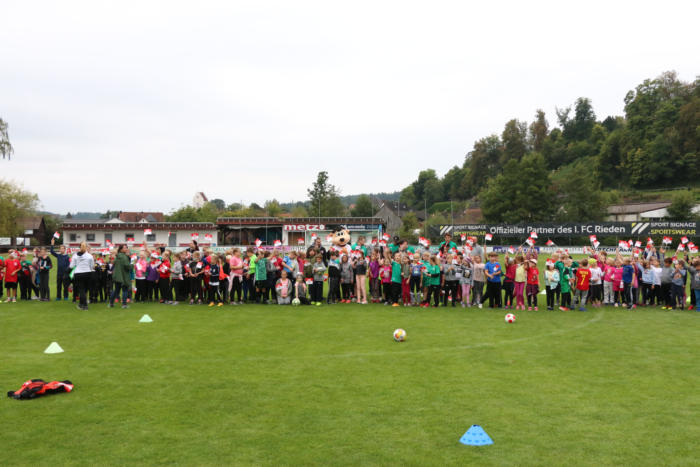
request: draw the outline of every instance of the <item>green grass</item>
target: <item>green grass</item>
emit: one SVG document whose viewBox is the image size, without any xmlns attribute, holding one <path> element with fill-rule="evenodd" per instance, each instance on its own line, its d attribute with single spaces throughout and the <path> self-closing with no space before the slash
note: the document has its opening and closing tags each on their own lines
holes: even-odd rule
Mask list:
<svg viewBox="0 0 700 467">
<path fill-rule="evenodd" d="M 352 305 L 312 307 L 247 306 L 214 308 L 195 306 L 133 305 L 128 311 L 94 304 L 88 312 L 78 312 L 70 302 L 0 304 L 1 382 L 5 391 L 14 390 L 29 378 L 72 379 L 76 391 L 31 401 L 1 401 L 0 464 L 137 464 L 374 465 L 612 464 L 645 465 L 697 463 L 700 402 L 697 356 L 700 351 L 700 313 L 640 309 L 633 312 L 610 308 L 588 312 L 519 312 L 516 324 L 504 324 L 502 311 L 450 308 L 431 310 Z M 458 438 L 473 424 L 481 424 L 496 443 L 490 447 L 461 446 Z M 399 326 L 407 330 L 408 341 L 395 344 L 390 333 Z M 53 355 L 42 354 L 51 341 L 58 341 L 66 353 Z M 137 323 L 145 312 L 155 320 L 150 324 Z"/>
</svg>

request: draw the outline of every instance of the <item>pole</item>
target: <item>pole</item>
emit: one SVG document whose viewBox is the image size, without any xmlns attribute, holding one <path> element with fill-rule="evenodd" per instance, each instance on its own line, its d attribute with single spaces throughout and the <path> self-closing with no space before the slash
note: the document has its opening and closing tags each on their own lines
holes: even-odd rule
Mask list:
<svg viewBox="0 0 700 467">
<path fill-rule="evenodd" d="M 452 200 L 450 200 L 451 219 L 452 230 L 454 231 L 454 226 L 453 209 Z"/>
<path fill-rule="evenodd" d="M 427 231 L 427 223 L 428 219 L 427 212 L 427 200 L 428 199 L 424 198 L 424 218 L 425 216 L 424 223 L 424 235 L 427 239 L 428 238 Z"/>
</svg>

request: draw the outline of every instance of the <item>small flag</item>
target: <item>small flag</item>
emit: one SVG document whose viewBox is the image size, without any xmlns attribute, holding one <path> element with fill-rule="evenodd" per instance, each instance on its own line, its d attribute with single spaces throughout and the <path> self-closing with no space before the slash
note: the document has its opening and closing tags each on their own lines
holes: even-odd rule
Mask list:
<svg viewBox="0 0 700 467">
<path fill-rule="evenodd" d="M 280 247 L 282 244 L 282 242 L 278 239 L 273 242 L 273 246 L 276 247 Z"/>
<path fill-rule="evenodd" d="M 387 244 L 385 240 L 383 239 L 378 242 L 380 246 L 381 246 L 385 247 Z"/>
<path fill-rule="evenodd" d="M 534 246 L 536 242 L 535 243 L 535 238 L 531 237 L 526 240 L 526 243 L 531 247 L 533 247 Z"/>
<path fill-rule="evenodd" d="M 212 234 L 206 234 L 204 235 L 205 241 L 212 241 L 213 237 Z"/>
<path fill-rule="evenodd" d="M 589 238 L 591 243 L 595 243 L 597 240 L 597 236 L 595 235 L 590 235 Z"/>
<path fill-rule="evenodd" d="M 550 239 L 548 239 L 546 243 L 547 246 L 553 246 L 554 244 L 554 242 Z"/>
<path fill-rule="evenodd" d="M 593 244 L 593 247 L 597 249 L 599 247 L 600 243 L 600 242 L 596 240 Z"/>
<path fill-rule="evenodd" d="M 262 241 L 258 238 L 256 238 L 255 243 L 256 247 L 260 247 L 262 243 Z"/>
<path fill-rule="evenodd" d="M 382 235 L 382 239 L 386 241 L 389 241 L 391 237 L 390 236 L 389 234 L 385 233 Z"/>
<path fill-rule="evenodd" d="M 491 239 L 492 241 L 493 235 L 489 233 L 485 235 L 485 241 L 489 241 L 490 243 Z"/>
<path fill-rule="evenodd" d="M 419 237 L 419 241 L 418 239 L 419 244 L 425 247 L 426 245 L 427 247 L 427 239 L 423 237 Z"/>
<path fill-rule="evenodd" d="M 535 232 L 537 231 L 533 231 L 530 233 L 530 237 L 534 239 L 537 239 L 538 237 L 537 233 Z"/>
<path fill-rule="evenodd" d="M 329 242 L 331 242 L 333 238 L 333 235 L 332 234 L 328 234 L 326 237 L 326 241 Z"/>
<path fill-rule="evenodd" d="M 125 240 L 127 240 L 127 243 L 129 243 L 133 244 L 134 243 L 134 239 L 133 237 L 129 237 Z"/>
<path fill-rule="evenodd" d="M 106 240 L 105 244 L 106 244 L 107 247 L 112 247 L 112 242 L 110 240 Z"/>
<path fill-rule="evenodd" d="M 662 243 L 666 245 L 670 245 L 672 242 L 672 237 L 664 236 L 663 239 Z"/>
<path fill-rule="evenodd" d="M 516 251 L 514 247 L 512 246 L 511 245 L 508 249 L 509 254 L 515 254 Z"/>
<path fill-rule="evenodd" d="M 648 247 L 649 245 L 653 245 L 654 243 L 652 238 L 650 237 L 648 237 L 647 239 L 647 243 Z"/>
<path fill-rule="evenodd" d="M 169 237 L 173 234 L 172 233 L 170 230 L 168 233 L 168 237 Z"/>
<path fill-rule="evenodd" d="M 191 233 L 191 239 L 195 241 L 197 241 L 199 238 L 199 234 L 197 233 Z"/>
<path fill-rule="evenodd" d="M 152 230 L 150 229 L 144 229 L 144 235 L 150 235 L 152 234 Z"/>
<path fill-rule="evenodd" d="M 53 238 L 58 239 L 60 238 L 60 235 L 58 231 L 57 231 L 53 234 Z"/>
<path fill-rule="evenodd" d="M 683 244 L 687 244 L 689 241 L 688 237 L 685 236 L 681 238 L 681 243 Z"/>
<path fill-rule="evenodd" d="M 370 243 L 372 244 L 370 245 L 377 245 L 377 241 L 376 239 L 372 239 Z"/>
<path fill-rule="evenodd" d="M 314 240 L 317 238 L 317 234 L 314 232 L 315 233 L 311 233 L 311 239 Z"/>
<path fill-rule="evenodd" d="M 698 253 L 698 246 L 692 243 L 690 243 L 689 242 L 688 247 L 689 252 L 694 253 Z"/>
<path fill-rule="evenodd" d="M 635 248 L 640 248 L 641 246 L 641 241 L 637 240 L 634 244 Z"/>
<path fill-rule="evenodd" d="M 302 238 L 299 238 L 297 241 L 297 242 L 299 245 L 303 245 L 305 242 L 306 241 Z"/>
<path fill-rule="evenodd" d="M 462 242 L 465 242 L 466 238 L 466 234 L 461 234 L 461 236 L 460 237 Z"/>
<path fill-rule="evenodd" d="M 624 249 L 628 249 L 629 247 L 629 246 L 628 242 L 624 241 L 625 240 L 620 240 L 619 243 L 619 248 Z"/>
<path fill-rule="evenodd" d="M 685 250 L 685 248 L 683 244 L 684 243 L 680 243 L 678 246 L 677 251 L 681 252 Z"/>
</svg>

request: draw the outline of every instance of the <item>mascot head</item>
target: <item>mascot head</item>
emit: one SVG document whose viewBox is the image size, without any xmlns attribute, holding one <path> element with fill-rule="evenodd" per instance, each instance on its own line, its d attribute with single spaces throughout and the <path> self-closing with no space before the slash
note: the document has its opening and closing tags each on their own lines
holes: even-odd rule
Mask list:
<svg viewBox="0 0 700 467">
<path fill-rule="evenodd" d="M 334 246 L 341 248 L 351 243 L 351 238 L 349 230 L 345 226 L 337 225 L 333 225 L 335 226 L 330 226 L 332 230 L 332 242 Z"/>
</svg>

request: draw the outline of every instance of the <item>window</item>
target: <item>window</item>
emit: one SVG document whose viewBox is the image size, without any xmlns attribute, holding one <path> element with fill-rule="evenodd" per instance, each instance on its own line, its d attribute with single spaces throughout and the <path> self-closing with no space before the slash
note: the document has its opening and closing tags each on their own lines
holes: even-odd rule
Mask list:
<svg viewBox="0 0 700 467">
<path fill-rule="evenodd" d="M 95 240 L 95 234 L 93 233 L 87 233 L 86 236 L 86 241 L 89 242 L 94 242 Z"/>
<path fill-rule="evenodd" d="M 146 242 L 150 242 L 152 243 L 156 241 L 156 235 L 154 234 L 147 234 L 146 237 Z"/>
<path fill-rule="evenodd" d="M 110 242 L 111 244 L 112 240 L 112 233 L 105 233 L 104 236 L 105 243 Z"/>
<path fill-rule="evenodd" d="M 168 246 L 171 247 L 177 247 L 177 234 L 174 232 L 172 232 L 168 238 Z"/>
<path fill-rule="evenodd" d="M 125 233 L 125 241 L 127 241 L 131 238 L 132 239 L 136 238 L 135 237 L 133 233 Z"/>
<path fill-rule="evenodd" d="M 77 240 L 77 235 L 74 233 L 70 233 L 69 236 L 69 241 L 72 242 L 76 242 Z"/>
</svg>

